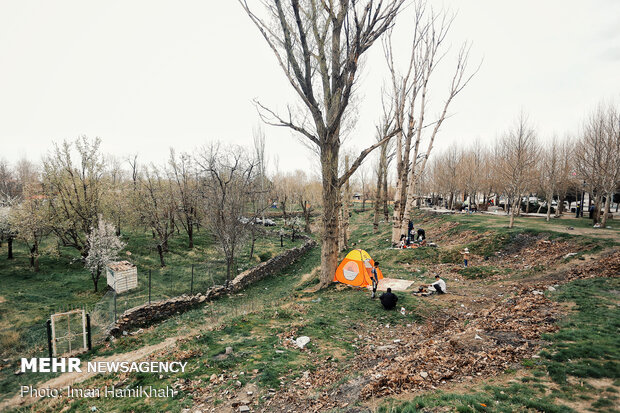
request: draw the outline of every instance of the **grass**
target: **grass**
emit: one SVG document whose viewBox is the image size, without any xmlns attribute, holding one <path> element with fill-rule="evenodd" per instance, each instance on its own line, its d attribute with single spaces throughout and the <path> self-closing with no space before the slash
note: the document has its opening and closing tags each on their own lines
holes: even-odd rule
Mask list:
<svg viewBox="0 0 620 413">
<path fill-rule="evenodd" d="M 494 275 L 499 274 L 505 272 L 505 270 L 492 266 L 468 266 L 468 267 L 460 269 L 456 272 L 468 279 L 484 279 Z"/>
<path fill-rule="evenodd" d="M 52 313 L 74 308 L 85 308 L 92 314 L 94 333 L 101 332 L 103 325 L 114 321 L 113 295 L 106 293 L 106 279 L 103 275 L 98 283 L 99 291 L 95 294 L 90 276 L 81 263 L 77 250 L 57 247 L 54 239 L 50 237 L 44 240 L 40 262 L 40 270 L 37 274 L 29 268 L 28 254 L 24 245 L 19 242 L 14 243 L 15 260 L 5 259 L 6 242 L 0 250 L 0 280 L 2 284 L 0 295 L 0 357 L 47 356 L 47 344 L 45 322 Z M 203 230 L 196 234 L 194 250 L 187 249 L 187 239 L 181 234 L 170 240 L 170 250 L 165 256 L 167 267 L 159 268 L 159 260 L 150 235 L 139 231 L 127 231 L 122 236 L 128 244 L 120 256 L 126 257 L 138 266 L 139 289 L 117 296 L 117 315 L 127 309 L 148 301 L 148 270 L 151 269 L 152 301 L 191 292 L 191 267 L 194 263 L 194 292 L 204 291 L 212 285 L 222 283 L 225 278 L 225 266 L 211 236 Z M 277 235 L 257 239 L 253 260 L 249 259 L 249 244 L 243 248 L 238 258 L 237 273 L 256 264 L 263 258 L 274 256 L 284 249 L 302 244 L 301 240 L 291 241 L 287 237 L 282 248 Z M 28 382 L 34 379 L 28 375 L 15 376 L 13 372 L 17 367 L 15 360 L 11 365 L 0 364 L 0 398 L 15 388 L 15 384 Z M 39 375 L 38 380 L 46 378 Z"/>
<path fill-rule="evenodd" d="M 410 413 L 431 411 L 435 408 L 448 407 L 453 411 L 465 413 L 484 412 L 503 412 L 534 411 L 552 413 L 574 412 L 574 410 L 561 405 L 555 404 L 553 398 L 545 395 L 545 389 L 521 384 L 514 383 L 508 386 L 486 386 L 481 390 L 468 394 L 459 394 L 438 392 L 416 397 L 411 401 L 402 403 L 392 401 L 383 405 L 378 409 L 378 413 Z"/>
<path fill-rule="evenodd" d="M 616 278 L 607 279 L 597 278 L 576 281 L 562 288 L 551 296 L 555 299 L 562 302 L 574 302 L 578 313 L 563 323 L 561 331 L 545 338 L 552 344 L 542 352 L 546 367 L 552 379 L 558 383 L 566 383 L 568 376 L 583 378 L 601 378 L 620 379 L 620 314 L 620 307 L 618 307 L 618 292 L 620 288 L 620 279 Z"/>
</svg>

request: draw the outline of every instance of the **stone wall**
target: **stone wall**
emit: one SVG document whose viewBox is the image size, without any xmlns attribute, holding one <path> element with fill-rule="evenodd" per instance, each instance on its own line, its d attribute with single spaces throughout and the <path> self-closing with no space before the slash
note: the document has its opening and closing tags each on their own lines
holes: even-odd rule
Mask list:
<svg viewBox="0 0 620 413">
<path fill-rule="evenodd" d="M 269 260 L 243 272 L 235 277 L 228 286 L 216 286 L 211 288 L 204 293 L 199 293 L 191 296 L 184 295 L 165 300 L 139 306 L 128 310 L 120 316 L 116 323 L 108 331 L 107 336 L 117 337 L 135 328 L 145 327 L 185 311 L 226 294 L 238 292 L 244 289 L 251 284 L 261 280 L 285 268 L 300 258 L 308 251 L 316 245 L 316 241 L 302 235 L 306 241 L 303 246 L 290 249 Z"/>
</svg>

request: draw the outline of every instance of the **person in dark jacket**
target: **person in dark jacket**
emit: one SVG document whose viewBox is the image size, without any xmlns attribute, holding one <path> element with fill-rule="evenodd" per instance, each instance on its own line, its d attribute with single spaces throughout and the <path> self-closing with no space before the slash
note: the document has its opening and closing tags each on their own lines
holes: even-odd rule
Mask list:
<svg viewBox="0 0 620 413">
<path fill-rule="evenodd" d="M 421 228 L 418 228 L 417 231 L 417 241 L 420 242 L 426 239 L 425 234 L 425 230 Z"/>
<path fill-rule="evenodd" d="M 374 266 L 371 271 L 372 290 L 372 294 L 371 298 L 374 299 L 376 295 L 376 291 L 378 286 L 378 281 L 379 283 L 377 269 L 379 267 L 379 263 L 377 260 L 375 263 L 374 261 Z"/>
<path fill-rule="evenodd" d="M 390 310 L 394 309 L 398 300 L 397 296 L 391 292 L 391 288 L 387 288 L 387 289 L 386 293 L 384 293 L 379 297 L 384 309 L 389 310 Z"/>
</svg>

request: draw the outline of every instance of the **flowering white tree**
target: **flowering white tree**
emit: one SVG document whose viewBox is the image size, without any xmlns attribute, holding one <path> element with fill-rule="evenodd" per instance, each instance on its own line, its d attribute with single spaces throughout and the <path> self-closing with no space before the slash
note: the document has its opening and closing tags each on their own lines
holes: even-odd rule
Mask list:
<svg viewBox="0 0 620 413">
<path fill-rule="evenodd" d="M 12 247 L 15 236 L 15 231 L 11 224 L 10 217 L 10 207 L 6 206 L 0 206 L 0 247 L 2 247 L 2 241 L 7 240 L 8 255 L 8 259 L 13 259 L 13 249 Z"/>
<path fill-rule="evenodd" d="M 107 264 L 111 262 L 117 258 L 120 251 L 126 245 L 116 234 L 116 230 L 113 224 L 106 222 L 100 215 L 97 228 L 92 228 L 87 240 L 88 254 L 85 260 L 85 267 L 90 271 L 92 280 L 94 284 L 94 291 L 97 292 L 97 285 L 100 277 Z"/>
</svg>

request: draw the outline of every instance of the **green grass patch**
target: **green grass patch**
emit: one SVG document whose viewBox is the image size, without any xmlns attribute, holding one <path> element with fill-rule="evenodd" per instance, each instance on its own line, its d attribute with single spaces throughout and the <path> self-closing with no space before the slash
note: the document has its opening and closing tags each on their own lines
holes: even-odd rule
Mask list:
<svg viewBox="0 0 620 413">
<path fill-rule="evenodd" d="M 552 343 L 541 355 L 553 380 L 559 383 L 565 383 L 568 375 L 584 378 L 607 378 L 616 379 L 620 378 L 620 316 L 617 291 L 620 290 L 620 278 L 596 278 L 575 281 L 562 287 L 551 296 L 560 301 L 576 303 L 576 312 L 563 322 L 561 331 L 544 337 Z"/>
</svg>

